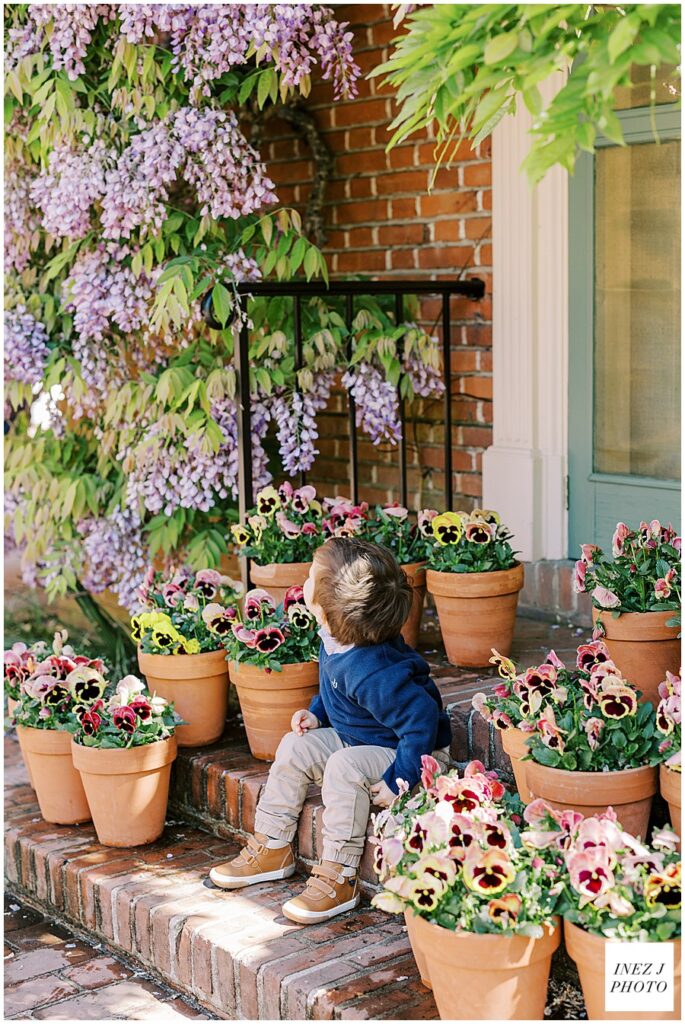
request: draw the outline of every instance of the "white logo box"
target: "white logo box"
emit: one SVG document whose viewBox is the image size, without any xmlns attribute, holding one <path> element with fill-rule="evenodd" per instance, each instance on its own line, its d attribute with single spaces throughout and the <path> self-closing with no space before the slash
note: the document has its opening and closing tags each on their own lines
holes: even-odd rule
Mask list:
<svg viewBox="0 0 685 1024">
<path fill-rule="evenodd" d="M 605 947 L 605 1011 L 610 1012 L 672 1012 L 674 1008 L 674 947 L 672 943 L 646 942 L 608 942 Z"/>
</svg>

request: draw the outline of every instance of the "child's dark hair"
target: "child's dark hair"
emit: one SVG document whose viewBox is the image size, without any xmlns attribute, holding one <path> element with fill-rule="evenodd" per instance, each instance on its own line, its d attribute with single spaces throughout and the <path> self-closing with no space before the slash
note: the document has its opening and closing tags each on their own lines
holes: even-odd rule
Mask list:
<svg viewBox="0 0 685 1024">
<path fill-rule="evenodd" d="M 379 545 L 355 538 L 331 538 L 315 552 L 314 558 L 321 568 L 313 597 L 322 609 L 331 633 L 340 643 L 361 646 L 377 644 L 397 637 L 409 614 L 413 599 L 413 591 L 405 574 L 390 551 Z"/>
</svg>

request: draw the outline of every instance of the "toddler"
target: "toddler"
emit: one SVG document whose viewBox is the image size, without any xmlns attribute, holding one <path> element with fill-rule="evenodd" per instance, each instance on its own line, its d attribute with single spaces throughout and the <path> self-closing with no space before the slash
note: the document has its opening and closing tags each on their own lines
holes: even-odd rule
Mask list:
<svg viewBox="0 0 685 1024">
<path fill-rule="evenodd" d="M 291 721 L 292 731 L 282 739 L 256 811 L 255 832 L 237 858 L 211 869 L 211 882 L 224 889 L 237 889 L 255 883 L 288 877 L 296 870 L 292 843 L 309 784 L 322 785 L 323 815 L 323 862 L 314 868 L 303 893 L 283 904 L 283 914 L 300 925 L 324 921 L 359 904 L 357 870 L 364 846 L 371 804 L 387 808 L 399 792 L 401 779 L 412 789 L 420 778 L 422 755 L 432 753 L 444 770 L 449 762 L 450 724 L 425 660 L 401 640 L 400 631 L 412 604 L 412 589 L 392 554 L 385 548 L 353 538 L 332 538 L 316 551 L 304 591 L 305 601 L 320 625 L 320 691 L 308 708 L 295 712 Z"/>
</svg>

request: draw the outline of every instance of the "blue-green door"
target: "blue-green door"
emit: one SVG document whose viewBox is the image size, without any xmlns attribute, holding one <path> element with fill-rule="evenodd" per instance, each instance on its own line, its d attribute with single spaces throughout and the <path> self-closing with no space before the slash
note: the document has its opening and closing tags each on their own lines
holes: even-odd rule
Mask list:
<svg viewBox="0 0 685 1024">
<path fill-rule="evenodd" d="M 570 184 L 569 522 L 569 556 L 578 557 L 580 543 L 593 542 L 606 549 L 618 520 L 633 524 L 656 518 L 680 526 L 680 111 L 668 104 L 655 107 L 619 111 L 627 145 L 621 148 L 603 139 L 594 156 L 582 155 Z"/>
</svg>

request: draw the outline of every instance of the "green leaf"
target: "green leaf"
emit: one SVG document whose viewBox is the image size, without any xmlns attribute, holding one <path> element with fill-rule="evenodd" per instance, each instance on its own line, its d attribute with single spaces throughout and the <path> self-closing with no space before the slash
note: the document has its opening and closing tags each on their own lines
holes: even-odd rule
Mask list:
<svg viewBox="0 0 685 1024">
<path fill-rule="evenodd" d="M 311 246 L 307 251 L 304 257 L 304 269 L 307 279 L 309 281 L 319 268 L 319 262 L 318 253 L 315 247 Z"/>
<path fill-rule="evenodd" d="M 233 304 L 231 296 L 229 292 L 224 285 L 219 282 L 214 285 L 212 292 L 212 301 L 213 309 L 220 323 L 225 326 L 231 315 L 233 308 Z"/>
<path fill-rule="evenodd" d="M 514 30 L 500 35 L 497 35 L 489 39 L 485 46 L 484 53 L 484 63 L 487 65 L 498 63 L 505 60 L 517 49 L 518 43 L 518 31 Z"/>
<path fill-rule="evenodd" d="M 641 18 L 636 12 L 628 15 L 620 17 L 616 25 L 610 34 L 607 46 L 609 59 L 612 64 L 616 61 L 617 57 L 629 48 L 640 30 Z"/>
</svg>

